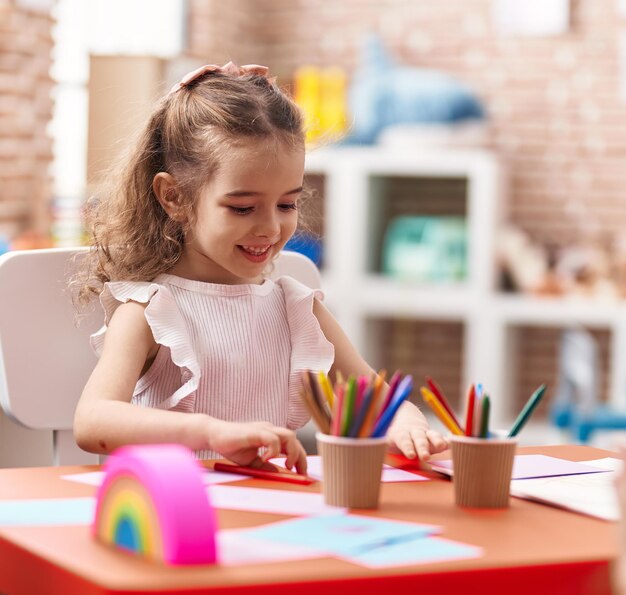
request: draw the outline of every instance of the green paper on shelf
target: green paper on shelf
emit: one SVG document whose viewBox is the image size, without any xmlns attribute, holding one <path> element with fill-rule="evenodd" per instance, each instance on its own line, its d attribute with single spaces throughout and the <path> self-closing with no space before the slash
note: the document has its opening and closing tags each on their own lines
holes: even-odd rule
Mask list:
<svg viewBox="0 0 626 595">
<path fill-rule="evenodd" d="M 467 225 L 465 217 L 447 216 L 401 216 L 391 222 L 385 235 L 383 247 L 383 272 L 394 277 L 415 281 L 431 283 L 446 282 L 456 282 L 465 280 L 467 272 Z"/>
</svg>

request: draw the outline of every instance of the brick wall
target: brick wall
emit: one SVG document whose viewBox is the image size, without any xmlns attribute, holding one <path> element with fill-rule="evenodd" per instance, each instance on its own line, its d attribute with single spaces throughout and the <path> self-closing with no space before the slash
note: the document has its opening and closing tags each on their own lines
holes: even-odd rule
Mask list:
<svg viewBox="0 0 626 595">
<path fill-rule="evenodd" d="M 14 0 L 0 0 L 0 234 L 11 238 L 28 227 L 46 233 L 49 223 L 48 206 L 51 195 L 51 183 L 49 168 L 52 158 L 51 140 L 46 130 L 52 115 L 53 103 L 51 96 L 52 82 L 50 75 L 52 40 L 51 35 L 52 19 L 48 14 L 23 8 Z"/>
<path fill-rule="evenodd" d="M 259 37 L 261 32 L 259 28 L 260 23 L 267 23 L 265 19 L 266 1 L 253 2 L 246 0 L 230 0 L 226 2 L 219 0 L 189 0 L 188 4 L 189 10 L 187 44 L 187 54 L 204 62 L 222 64 L 232 60 L 239 64 L 254 63 L 263 63 L 260 58 L 265 52 Z M 257 11 L 264 16 L 257 19 Z"/>
</svg>

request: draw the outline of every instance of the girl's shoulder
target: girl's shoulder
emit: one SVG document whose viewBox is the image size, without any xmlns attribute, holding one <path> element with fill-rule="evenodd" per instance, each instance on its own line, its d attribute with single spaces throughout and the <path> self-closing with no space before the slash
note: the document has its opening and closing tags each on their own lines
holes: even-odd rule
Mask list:
<svg viewBox="0 0 626 595">
<path fill-rule="evenodd" d="M 114 281 L 105 283 L 104 287 L 100 295 L 100 301 L 104 314 L 104 326 L 91 337 L 91 343 L 97 354 L 101 352 L 105 335 L 114 315 L 118 326 L 126 321 L 149 328 L 157 343 L 161 335 L 174 334 L 184 334 L 186 330 L 184 321 L 177 304 L 169 288 L 165 285 L 156 281 L 148 282 L 136 282 Z"/>
<path fill-rule="evenodd" d="M 322 290 L 318 288 L 312 288 L 290 276 L 281 276 L 275 280 L 276 285 L 280 287 L 285 295 L 286 300 L 307 298 L 312 297 L 320 300 L 324 300 L 324 294 Z"/>
<path fill-rule="evenodd" d="M 107 324 L 116 310 L 122 305 L 131 302 L 142 305 L 146 309 L 151 306 L 153 310 L 156 303 L 159 309 L 169 310 L 176 308 L 174 300 L 169 289 L 166 285 L 156 281 L 146 282 L 142 282 L 112 281 L 114 282 L 106 282 L 100 295 L 100 302 L 105 314 L 105 324 Z"/>
</svg>

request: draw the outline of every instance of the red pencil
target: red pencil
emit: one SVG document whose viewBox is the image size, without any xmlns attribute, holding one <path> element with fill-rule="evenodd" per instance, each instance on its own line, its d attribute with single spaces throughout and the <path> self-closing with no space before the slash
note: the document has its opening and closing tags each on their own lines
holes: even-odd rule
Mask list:
<svg viewBox="0 0 626 595">
<path fill-rule="evenodd" d="M 285 472 L 254 468 L 227 463 L 216 462 L 214 465 L 214 470 L 229 473 L 247 475 L 258 478 L 304 485 L 310 485 L 317 480 L 307 476 L 287 471 Z"/>
<path fill-rule="evenodd" d="M 452 419 L 462 431 L 462 427 L 454 413 L 451 407 L 443 393 L 436 383 L 429 377 L 426 377 L 426 380 L 431 390 L 446 410 Z"/>
<path fill-rule="evenodd" d="M 469 389 L 468 394 L 467 405 L 466 420 L 465 431 L 465 435 L 471 437 L 473 428 L 473 419 L 475 403 L 475 391 L 473 383 Z"/>
</svg>

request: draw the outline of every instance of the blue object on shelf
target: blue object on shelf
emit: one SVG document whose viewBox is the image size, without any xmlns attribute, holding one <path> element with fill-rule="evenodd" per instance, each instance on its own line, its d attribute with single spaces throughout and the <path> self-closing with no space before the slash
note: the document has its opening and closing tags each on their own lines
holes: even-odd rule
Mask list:
<svg viewBox="0 0 626 595">
<path fill-rule="evenodd" d="M 467 225 L 464 217 L 442 216 L 404 216 L 392 220 L 384 237 L 382 267 L 384 273 L 399 278 L 420 282 L 431 283 L 464 281 L 467 273 Z"/>
<path fill-rule="evenodd" d="M 599 349 L 596 341 L 592 334 L 581 328 L 567 329 L 562 332 L 559 348 L 559 381 L 555 395 L 555 400 L 550 411 L 550 420 L 557 427 L 569 431 L 573 439 L 582 443 L 589 442 L 594 432 L 605 430 L 626 430 L 626 411 L 620 411 L 599 402 L 598 388 L 600 381 Z"/>
<path fill-rule="evenodd" d="M 322 247 L 321 240 L 317 237 L 311 234 L 303 233 L 295 233 L 287 243 L 284 248 L 286 250 L 297 252 L 306 256 L 316 264 L 319 268 L 322 263 Z"/>
<path fill-rule="evenodd" d="M 403 124 L 456 124 L 469 121 L 478 122 L 485 120 L 485 111 L 476 94 L 461 82 L 446 72 L 419 68 L 398 64 L 387 54 L 379 37 L 370 35 L 365 39 L 360 68 L 355 73 L 350 91 L 350 109 L 353 121 L 349 134 L 343 142 L 347 144 L 375 144 L 383 128 Z"/>
</svg>

